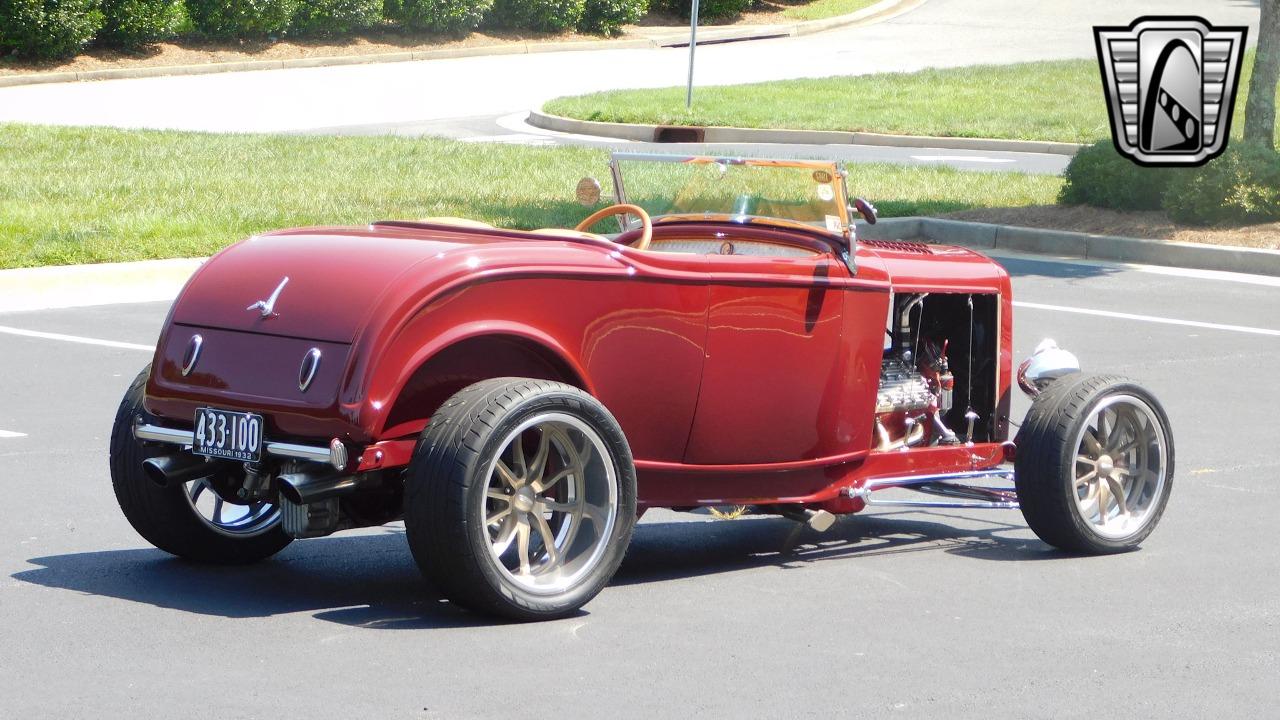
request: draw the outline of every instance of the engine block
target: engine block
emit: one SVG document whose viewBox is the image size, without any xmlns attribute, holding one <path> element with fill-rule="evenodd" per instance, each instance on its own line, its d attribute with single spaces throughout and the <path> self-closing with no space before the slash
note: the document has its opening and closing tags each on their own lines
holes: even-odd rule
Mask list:
<svg viewBox="0 0 1280 720">
<path fill-rule="evenodd" d="M 925 378 L 910 363 L 900 356 L 891 356 L 883 360 L 876 406 L 876 413 L 909 412 L 920 412 L 926 410 L 935 398 Z"/>
</svg>

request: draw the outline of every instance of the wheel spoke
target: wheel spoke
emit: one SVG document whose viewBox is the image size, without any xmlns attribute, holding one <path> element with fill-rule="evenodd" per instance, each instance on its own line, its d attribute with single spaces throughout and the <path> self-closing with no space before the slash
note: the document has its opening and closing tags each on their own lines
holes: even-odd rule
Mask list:
<svg viewBox="0 0 1280 720">
<path fill-rule="evenodd" d="M 221 497 L 215 497 L 212 518 L 213 522 L 220 524 L 222 523 L 222 518 L 224 503 Z"/>
<path fill-rule="evenodd" d="M 498 522 L 509 515 L 512 511 L 511 507 L 509 506 L 501 510 L 500 510 L 493 514 L 486 517 L 486 526 L 490 526 Z"/>
<path fill-rule="evenodd" d="M 542 510 L 547 511 L 565 513 L 576 513 L 581 506 L 581 503 L 566 503 L 547 500 L 543 500 L 539 502 Z"/>
<path fill-rule="evenodd" d="M 1076 462 L 1078 463 L 1085 464 L 1091 467 L 1096 467 L 1097 463 L 1097 460 L 1093 458 L 1086 455 L 1076 455 Z"/>
<path fill-rule="evenodd" d="M 486 497 L 497 500 L 503 501 L 509 504 L 511 503 L 512 496 L 499 489 L 493 488 L 489 488 L 486 492 Z"/>
<path fill-rule="evenodd" d="M 505 516 L 499 529 L 497 534 L 492 543 L 496 555 L 500 555 L 504 552 L 511 542 L 516 530 L 516 515 L 512 513 Z"/>
<path fill-rule="evenodd" d="M 1106 419 L 1107 411 L 1105 408 L 1097 414 L 1097 430 L 1096 441 L 1100 447 L 1105 448 L 1108 443 L 1108 432 L 1106 428 Z M 1114 422 L 1113 427 L 1114 430 Z"/>
<path fill-rule="evenodd" d="M 495 464 L 495 471 L 501 481 L 514 490 L 518 488 L 521 484 L 509 467 L 499 458 Z"/>
<path fill-rule="evenodd" d="M 544 547 L 547 554 L 549 565 L 557 565 L 559 562 L 559 553 L 555 545 L 555 537 L 545 517 L 539 513 L 534 513 L 533 516 L 537 524 L 539 533 L 542 537 Z"/>
<path fill-rule="evenodd" d="M 1083 434 L 1083 441 L 1088 450 L 1092 455 L 1097 456 L 1102 454 L 1102 446 L 1089 430 L 1086 428 Z"/>
<path fill-rule="evenodd" d="M 527 575 L 531 574 L 529 555 L 530 528 L 527 517 L 522 516 L 516 518 L 516 535 L 517 549 L 519 561 L 519 570 L 520 574 Z"/>
<path fill-rule="evenodd" d="M 1098 524 L 1106 525 L 1108 517 L 1108 512 L 1110 503 L 1108 483 L 1105 481 L 1096 482 L 1098 510 L 1099 516 Z"/>
<path fill-rule="evenodd" d="M 1108 478 L 1106 482 L 1108 484 L 1111 495 L 1115 497 L 1119 515 L 1128 515 L 1128 511 L 1122 486 L 1118 480 L 1114 478 Z"/>
<path fill-rule="evenodd" d="M 1137 437 L 1135 432 L 1135 437 L 1131 440 L 1125 443 L 1119 447 L 1109 452 L 1113 457 L 1125 455 L 1140 446 L 1141 440 Z"/>
<path fill-rule="evenodd" d="M 574 466 L 562 469 L 545 482 L 540 481 L 535 481 L 531 486 L 535 493 L 542 494 L 547 492 L 551 489 L 564 478 L 572 474 L 575 470 Z"/>
<path fill-rule="evenodd" d="M 525 455 L 523 445 L 523 434 L 518 434 L 511 444 L 514 463 L 518 472 L 518 478 L 521 484 L 528 481 L 529 477 L 529 469 Z"/>
<path fill-rule="evenodd" d="M 534 484 L 535 492 L 537 492 L 537 485 L 544 472 L 549 454 L 551 429 L 544 429 L 540 434 L 539 443 L 526 477 L 526 481 Z"/>
<path fill-rule="evenodd" d="M 1077 488 L 1087 483 L 1094 481 L 1097 476 L 1097 471 L 1093 470 L 1080 477 L 1076 478 L 1075 485 Z"/>
</svg>

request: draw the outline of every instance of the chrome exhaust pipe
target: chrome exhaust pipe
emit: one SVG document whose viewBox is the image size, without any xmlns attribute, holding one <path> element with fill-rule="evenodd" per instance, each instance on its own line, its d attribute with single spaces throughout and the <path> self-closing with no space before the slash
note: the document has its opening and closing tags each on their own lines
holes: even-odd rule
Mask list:
<svg viewBox="0 0 1280 720">
<path fill-rule="evenodd" d="M 204 458 L 185 452 L 174 453 L 174 454 L 147 459 L 142 464 L 143 471 L 152 482 L 161 487 L 170 487 L 212 475 L 216 469 L 216 465 Z"/>
<path fill-rule="evenodd" d="M 296 505 L 305 505 L 346 494 L 354 490 L 358 484 L 356 476 L 331 472 L 301 472 L 282 474 L 277 478 L 278 490 L 283 498 Z"/>
</svg>

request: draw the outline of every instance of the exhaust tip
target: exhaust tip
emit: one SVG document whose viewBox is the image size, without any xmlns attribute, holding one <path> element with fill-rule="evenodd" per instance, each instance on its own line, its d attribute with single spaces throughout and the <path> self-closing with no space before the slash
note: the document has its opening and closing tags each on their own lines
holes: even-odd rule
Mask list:
<svg viewBox="0 0 1280 720">
<path fill-rule="evenodd" d="M 285 475 L 279 476 L 278 489 L 280 494 L 283 498 L 296 505 L 301 505 L 305 504 L 300 491 L 293 481 L 291 476 Z"/>
<path fill-rule="evenodd" d="M 155 485 L 162 487 L 168 487 L 169 482 L 161 465 L 156 458 L 146 459 L 141 465 L 145 474 Z"/>
</svg>

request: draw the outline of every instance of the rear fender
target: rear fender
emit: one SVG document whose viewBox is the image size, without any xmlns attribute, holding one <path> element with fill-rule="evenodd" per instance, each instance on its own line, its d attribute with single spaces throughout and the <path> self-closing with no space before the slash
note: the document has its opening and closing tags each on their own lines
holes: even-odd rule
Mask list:
<svg viewBox="0 0 1280 720">
<path fill-rule="evenodd" d="M 516 322 L 485 320 L 452 327 L 438 335 L 430 335 L 425 327 L 403 333 L 379 356 L 380 361 L 372 370 L 372 382 L 361 412 L 374 436 L 381 438 L 401 437 L 420 431 L 436 408 L 462 387 L 492 377 L 529 377 L 566 382 L 594 395 L 584 368 L 560 341 L 540 329 Z M 409 358 L 405 363 L 395 358 Z"/>
</svg>

